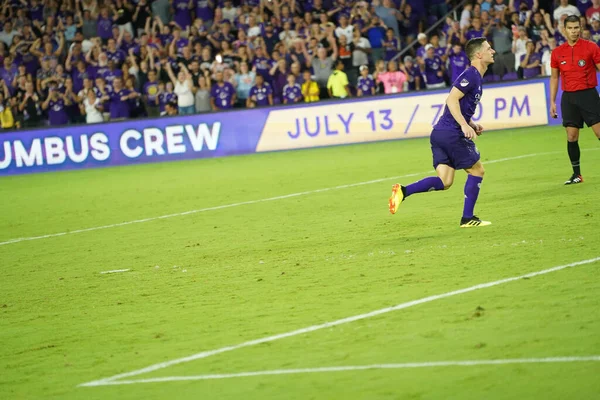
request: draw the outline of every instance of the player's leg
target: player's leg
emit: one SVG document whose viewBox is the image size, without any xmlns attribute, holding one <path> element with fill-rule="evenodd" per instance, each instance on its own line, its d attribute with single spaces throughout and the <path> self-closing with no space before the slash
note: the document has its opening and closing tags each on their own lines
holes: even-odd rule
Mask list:
<svg viewBox="0 0 600 400">
<path fill-rule="evenodd" d="M 454 179 L 455 170 L 447 165 L 441 164 L 436 167 L 437 176 L 430 176 L 405 186 L 398 184 L 394 184 L 392 190 L 392 194 L 389 200 L 389 208 L 391 213 L 395 214 L 400 204 L 409 196 L 418 193 L 430 192 L 433 191 L 446 190 L 450 188 Z"/>
<path fill-rule="evenodd" d="M 563 118 L 563 126 L 565 127 L 567 136 L 567 149 L 569 158 L 572 166 L 573 172 L 572 176 L 565 182 L 565 185 L 577 184 L 583 182 L 580 167 L 580 150 L 578 142 L 579 135 L 579 131 L 583 126 L 583 117 L 580 110 L 577 92 L 564 92 L 561 101 L 561 111 Z"/>
<path fill-rule="evenodd" d="M 591 127 L 594 133 L 599 140 L 600 140 L 600 123 L 598 123 L 591 126 Z"/>
<path fill-rule="evenodd" d="M 578 143 L 579 133 L 579 128 L 568 126 L 566 127 L 567 139 L 567 146 L 568 154 L 572 167 L 573 171 L 573 175 L 565 183 L 565 185 L 575 184 L 583 182 L 581 174 L 580 163 L 580 148 Z"/>
<path fill-rule="evenodd" d="M 395 214 L 399 207 L 406 197 L 418 193 L 443 190 L 447 189 L 452 185 L 455 171 L 452 165 L 446 144 L 439 137 L 440 135 L 434 131 L 431 136 L 431 146 L 433 157 L 433 163 L 438 176 L 431 176 L 413 183 L 407 186 L 403 186 L 397 183 L 393 185 L 392 192 L 388 202 L 390 213 Z"/>
<path fill-rule="evenodd" d="M 491 225 L 491 222 L 487 221 L 482 221 L 474 215 L 474 210 L 479 194 L 485 171 L 481 161 L 477 161 L 472 167 L 464 169 L 468 175 L 467 180 L 465 184 L 464 191 L 465 198 L 463 212 L 460 225 L 462 228 L 466 228 Z"/>
</svg>

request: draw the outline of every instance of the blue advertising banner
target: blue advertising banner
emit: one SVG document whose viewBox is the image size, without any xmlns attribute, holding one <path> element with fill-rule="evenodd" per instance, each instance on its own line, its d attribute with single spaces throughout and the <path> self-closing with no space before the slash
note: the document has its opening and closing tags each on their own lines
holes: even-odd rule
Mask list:
<svg viewBox="0 0 600 400">
<path fill-rule="evenodd" d="M 448 89 L 428 92 L 421 92 L 356 99 L 340 102 L 327 102 L 204 114 L 169 118 L 135 120 L 102 124 L 71 126 L 5 133 L 0 135 L 0 176 L 30 173 L 67 170 L 225 156 L 263 152 L 429 136 L 432 127 L 442 114 Z M 488 130 L 512 128 L 561 123 L 549 116 L 549 79 L 539 79 L 505 84 L 485 85 L 482 99 L 473 118 Z"/>
</svg>

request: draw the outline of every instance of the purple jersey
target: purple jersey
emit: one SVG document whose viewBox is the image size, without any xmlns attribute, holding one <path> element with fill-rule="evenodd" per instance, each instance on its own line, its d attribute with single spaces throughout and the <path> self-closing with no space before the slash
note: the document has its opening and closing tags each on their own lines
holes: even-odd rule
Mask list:
<svg viewBox="0 0 600 400">
<path fill-rule="evenodd" d="M 398 53 L 399 45 L 399 40 L 395 37 L 390 40 L 385 39 L 383 42 L 384 54 L 384 60 L 387 61 L 391 60 Z"/>
<path fill-rule="evenodd" d="M 541 74 L 541 57 L 539 53 L 533 53 L 529 56 L 528 63 L 528 64 L 532 64 L 536 62 L 536 61 L 540 62 L 540 66 L 536 67 L 528 68 L 523 68 L 523 78 L 528 79 L 536 77 Z M 521 62 L 525 59 L 526 55 L 521 55 L 520 60 Z"/>
<path fill-rule="evenodd" d="M 413 67 L 407 68 L 407 73 L 408 89 L 411 90 L 416 90 L 416 82 L 417 78 L 421 80 L 422 82 L 422 77 L 420 68 L 416 65 L 411 66 Z M 420 89 L 421 87 L 422 89 L 422 83 L 421 85 Z"/>
<path fill-rule="evenodd" d="M 266 78 L 270 78 L 269 73 L 269 71 L 271 67 L 271 60 L 267 58 L 263 57 L 255 57 L 252 63 L 256 68 L 256 71 L 266 79 Z"/>
<path fill-rule="evenodd" d="M 372 95 L 372 89 L 375 88 L 375 83 L 371 75 L 370 75 L 366 77 L 364 77 L 360 76 L 357 81 L 357 89 L 361 90 L 363 96 L 367 96 Z"/>
<path fill-rule="evenodd" d="M 210 5 L 208 0 L 196 0 L 196 9 L 195 7 L 196 18 L 200 18 L 204 21 L 208 21 L 213 19 L 213 10 Z"/>
<path fill-rule="evenodd" d="M 132 92 L 129 90 L 124 88 L 116 92 L 112 92 L 110 95 L 110 115 L 111 119 L 122 118 L 130 118 L 130 109 L 128 101 L 121 100 L 121 97 L 127 96 Z"/>
<path fill-rule="evenodd" d="M 449 62 L 451 73 L 451 81 L 453 82 L 457 79 L 459 75 L 463 73 L 469 65 L 469 60 L 463 50 L 457 54 L 455 53 L 450 54 L 449 58 Z"/>
<path fill-rule="evenodd" d="M 118 69 L 111 70 L 106 70 L 101 76 L 105 79 L 106 83 L 112 86 L 115 79 L 118 78 L 122 78 L 123 74 L 123 72 L 119 69 Z"/>
<path fill-rule="evenodd" d="M 234 87 L 228 82 L 224 82 L 222 86 L 218 84 L 214 84 L 211 89 L 211 97 L 214 99 L 215 105 L 218 109 L 227 109 L 232 107 L 231 101 L 233 96 L 236 92 Z"/>
<path fill-rule="evenodd" d="M 59 98 L 56 101 L 52 100 L 49 101 L 48 116 L 50 124 L 54 126 L 59 125 L 64 125 L 68 123 L 68 116 L 65 108 L 65 104 L 64 100 Z"/>
<path fill-rule="evenodd" d="M 74 69 L 71 74 L 71 75 L 73 82 L 73 91 L 76 93 L 83 89 L 83 83 L 84 79 L 91 79 L 93 78 L 86 68 L 86 70 L 82 72 L 77 69 Z"/>
<path fill-rule="evenodd" d="M 425 58 L 425 79 L 427 84 L 438 84 L 444 82 L 444 77 L 437 74 L 442 70 L 442 66 L 443 64 L 440 58 L 436 54 L 431 58 Z"/>
<path fill-rule="evenodd" d="M 482 95 L 482 78 L 479 72 L 475 67 L 471 66 L 464 71 L 454 82 L 453 86 L 462 92 L 465 96 L 459 100 L 461 113 L 467 122 L 470 122 Z M 433 128 L 437 130 L 448 131 L 452 131 L 462 135 L 461 127 L 451 114 L 447 106 L 445 106 L 444 111 L 438 122 Z"/>
<path fill-rule="evenodd" d="M 152 81 L 147 81 L 144 85 L 143 89 L 142 91 L 145 96 L 147 96 L 148 101 L 154 104 L 155 100 L 158 95 L 158 81 L 150 82 Z"/>
<path fill-rule="evenodd" d="M 124 52 L 118 49 L 114 52 L 108 51 L 106 51 L 107 58 L 108 60 L 112 60 L 117 66 L 120 66 L 125 60 L 126 56 Z"/>
<path fill-rule="evenodd" d="M 174 9 L 174 20 L 181 28 L 185 30 L 189 26 L 191 25 L 191 11 L 189 8 L 189 0 L 173 0 L 172 6 Z"/>
<path fill-rule="evenodd" d="M 175 93 L 169 92 L 165 92 L 158 94 L 159 106 L 160 112 L 165 112 L 166 110 L 166 104 L 170 103 L 177 102 L 177 96 Z"/>
<path fill-rule="evenodd" d="M 104 18 L 100 15 L 97 20 L 97 33 L 99 37 L 105 40 L 107 40 L 112 37 L 112 26 L 113 24 L 112 19 L 108 18 Z"/>
<path fill-rule="evenodd" d="M 301 86 L 299 84 L 295 83 L 295 84 L 291 86 L 288 84 L 285 85 L 283 89 L 283 97 L 286 101 L 288 103 L 294 103 L 301 100 L 302 96 Z"/>
<path fill-rule="evenodd" d="M 255 101 L 257 106 L 264 106 L 269 105 L 269 101 L 268 96 L 273 94 L 273 91 L 271 87 L 268 83 L 264 83 L 261 87 L 254 86 L 250 89 L 249 96 L 251 99 Z"/>
<path fill-rule="evenodd" d="M 467 41 L 473 39 L 473 38 L 484 37 L 484 29 L 478 29 L 480 30 L 473 29 L 469 29 L 464 35 Z"/>
<path fill-rule="evenodd" d="M 35 6 L 29 5 L 29 9 L 28 7 L 30 17 L 32 21 L 37 21 L 41 22 L 44 20 L 43 16 L 44 7 L 42 4 L 38 4 Z"/>
</svg>

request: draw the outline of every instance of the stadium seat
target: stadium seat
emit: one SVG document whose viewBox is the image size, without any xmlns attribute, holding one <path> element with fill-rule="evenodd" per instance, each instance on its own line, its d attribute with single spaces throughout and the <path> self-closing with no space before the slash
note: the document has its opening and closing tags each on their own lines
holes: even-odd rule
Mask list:
<svg viewBox="0 0 600 400">
<path fill-rule="evenodd" d="M 502 81 L 508 81 L 517 80 L 518 78 L 518 76 L 516 72 L 508 72 L 510 73 L 506 73 L 502 78 Z"/>
</svg>

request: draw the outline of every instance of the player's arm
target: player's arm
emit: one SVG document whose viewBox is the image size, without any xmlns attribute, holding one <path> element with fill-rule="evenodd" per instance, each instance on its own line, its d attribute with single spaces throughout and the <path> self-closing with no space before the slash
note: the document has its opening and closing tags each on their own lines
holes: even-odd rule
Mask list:
<svg viewBox="0 0 600 400">
<path fill-rule="evenodd" d="M 559 69 L 555 68 L 551 68 L 550 87 L 550 96 L 551 104 L 550 113 L 553 118 L 557 118 L 556 101 L 557 94 L 558 90 L 559 78 Z"/>
<path fill-rule="evenodd" d="M 455 87 L 452 87 L 449 95 L 446 101 L 446 104 L 451 114 L 456 121 L 461 127 L 461 128 L 466 138 L 473 139 L 477 136 L 475 131 L 472 127 L 469 122 L 467 122 L 462 114 L 459 101 L 463 98 L 465 94 Z"/>
</svg>

